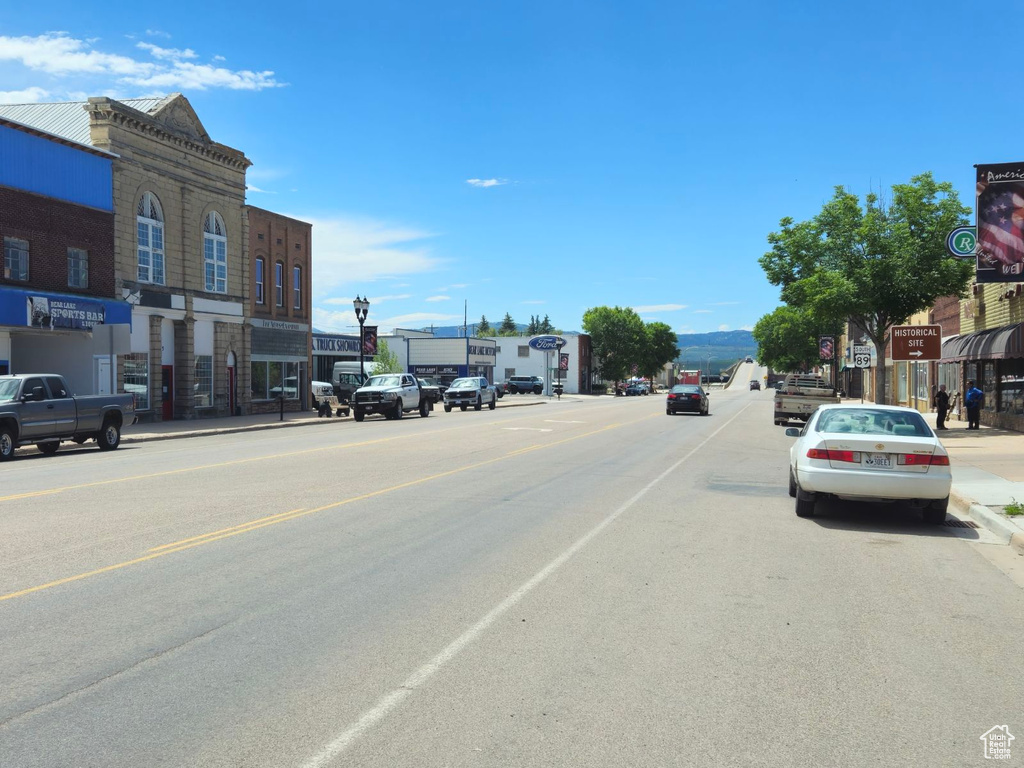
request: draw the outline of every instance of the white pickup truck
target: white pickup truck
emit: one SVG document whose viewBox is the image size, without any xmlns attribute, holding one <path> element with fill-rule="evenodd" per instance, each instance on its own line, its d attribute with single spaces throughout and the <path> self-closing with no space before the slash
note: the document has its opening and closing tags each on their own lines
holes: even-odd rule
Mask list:
<svg viewBox="0 0 1024 768">
<path fill-rule="evenodd" d="M 839 403 L 840 399 L 831 384 L 818 375 L 809 375 L 789 374 L 781 387 L 777 392 L 774 401 L 774 425 L 784 425 L 790 420 L 806 421 L 819 406 L 825 404 Z"/>
<path fill-rule="evenodd" d="M 361 422 L 367 414 L 380 413 L 387 419 L 400 419 L 407 412 L 418 411 L 421 417 L 429 417 L 432 404 L 429 397 L 423 393 L 421 386 L 414 375 L 402 373 L 391 373 L 372 376 L 353 393 L 352 414 L 355 421 Z"/>
</svg>

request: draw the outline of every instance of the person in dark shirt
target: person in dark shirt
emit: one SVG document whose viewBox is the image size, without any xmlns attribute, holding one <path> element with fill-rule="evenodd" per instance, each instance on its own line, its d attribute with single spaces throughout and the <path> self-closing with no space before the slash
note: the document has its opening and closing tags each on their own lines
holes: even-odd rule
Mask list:
<svg viewBox="0 0 1024 768">
<path fill-rule="evenodd" d="M 968 425 L 967 429 L 980 429 L 979 418 L 980 420 L 980 410 L 984 396 L 982 391 L 974 385 L 974 381 L 968 381 L 964 401 L 966 406 L 968 418 Z"/>
<path fill-rule="evenodd" d="M 940 384 L 937 392 L 935 396 L 935 405 L 937 412 L 937 424 L 936 429 L 941 430 L 946 430 L 945 421 L 949 408 L 949 396 L 946 390 L 946 384 Z"/>
</svg>

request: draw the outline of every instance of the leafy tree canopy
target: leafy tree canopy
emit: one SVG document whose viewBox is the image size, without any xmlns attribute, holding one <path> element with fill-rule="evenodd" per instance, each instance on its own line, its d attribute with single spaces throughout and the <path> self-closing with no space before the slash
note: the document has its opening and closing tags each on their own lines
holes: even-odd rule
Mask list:
<svg viewBox="0 0 1024 768">
<path fill-rule="evenodd" d="M 655 373 L 666 363 L 674 359 L 679 353 L 676 343 L 676 336 L 669 327 L 662 323 L 645 324 L 636 312 L 630 308 L 600 306 L 589 309 L 584 313 L 582 327 L 591 337 L 594 366 L 604 379 L 609 381 L 627 379 L 632 373 L 632 367 L 636 365 L 638 371 L 648 375 Z"/>
<path fill-rule="evenodd" d="M 638 362 L 638 370 L 644 375 L 653 380 L 656 374 L 662 370 L 665 364 L 674 360 L 680 353 L 677 343 L 678 337 L 671 327 L 658 321 L 644 324 L 644 336 Z"/>
<path fill-rule="evenodd" d="M 372 375 L 379 375 L 389 373 L 398 373 L 402 371 L 397 354 L 391 351 L 386 340 L 378 338 L 377 347 L 377 354 L 375 358 L 375 364 L 372 370 Z"/>
<path fill-rule="evenodd" d="M 863 207 L 858 197 L 839 186 L 814 219 L 796 224 L 790 217 L 780 220 L 780 231 L 769 234 L 770 251 L 759 260 L 770 282 L 780 287 L 782 301 L 823 325 L 840 328 L 847 320 L 855 322 L 872 340 L 883 361 L 892 325 L 904 323 L 914 314 L 930 307 L 939 296 L 965 296 L 973 271 L 972 263 L 949 258 L 944 239 L 950 230 L 967 222 L 970 209 L 962 205 L 950 182 L 937 182 L 929 172 L 912 177 L 909 183 L 893 185 L 891 201 L 886 202 L 873 193 L 866 196 Z M 875 396 L 884 397 L 884 366 L 877 366 Z M 761 319 L 769 323 L 772 314 Z"/>
<path fill-rule="evenodd" d="M 760 319 L 754 328 L 753 335 L 758 345 L 758 362 L 776 371 L 783 372 L 806 372 L 817 363 L 819 353 L 818 340 L 821 335 L 833 335 L 838 338 L 839 331 L 837 327 L 822 322 L 804 309 L 783 305 Z"/>
</svg>

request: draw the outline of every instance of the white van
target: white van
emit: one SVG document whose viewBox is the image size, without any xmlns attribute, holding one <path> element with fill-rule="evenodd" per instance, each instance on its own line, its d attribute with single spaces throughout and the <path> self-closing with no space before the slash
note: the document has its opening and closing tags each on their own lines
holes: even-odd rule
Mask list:
<svg viewBox="0 0 1024 768">
<path fill-rule="evenodd" d="M 353 392 L 362 385 L 372 372 L 376 364 L 372 359 L 363 363 L 363 372 L 360 376 L 360 361 L 343 361 L 334 363 L 331 383 L 340 402 L 347 403 L 351 401 Z"/>
</svg>

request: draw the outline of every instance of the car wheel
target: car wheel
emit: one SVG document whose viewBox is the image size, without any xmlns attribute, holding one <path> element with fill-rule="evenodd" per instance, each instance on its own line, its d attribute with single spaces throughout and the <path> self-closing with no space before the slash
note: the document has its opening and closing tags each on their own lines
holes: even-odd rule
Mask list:
<svg viewBox="0 0 1024 768">
<path fill-rule="evenodd" d="M 533 392 L 535 393 L 534 394 L 538 395 L 542 394 L 542 390 L 543 391 L 541 387 L 534 387 Z"/>
<path fill-rule="evenodd" d="M 464 412 L 467 410 L 468 406 L 467 404 L 460 404 L 460 409 L 463 413 Z"/>
<path fill-rule="evenodd" d="M 404 413 L 403 408 L 403 404 L 401 399 L 397 399 L 393 413 L 393 419 L 397 420 L 402 418 Z"/>
<path fill-rule="evenodd" d="M 789 496 L 795 498 L 797 495 L 797 488 L 793 474 L 792 469 L 790 469 L 788 475 L 788 488 Z"/>
<path fill-rule="evenodd" d="M 814 516 L 815 504 L 815 498 L 813 494 L 806 493 L 798 488 L 796 494 L 795 510 L 798 517 L 805 518 L 809 518 Z"/>
<path fill-rule="evenodd" d="M 478 411 L 482 410 L 482 395 L 478 395 L 476 402 L 474 405 L 474 410 Z"/>
<path fill-rule="evenodd" d="M 452 406 L 448 404 L 443 405 L 445 413 L 450 413 L 452 410 Z"/>
<path fill-rule="evenodd" d="M 357 422 L 363 422 L 365 414 L 360 409 L 355 409 L 353 412 L 353 419 Z"/>
<path fill-rule="evenodd" d="M 667 407 L 666 411 L 666 415 L 670 415 L 670 416 L 674 413 L 669 409 Z"/>
<path fill-rule="evenodd" d="M 421 400 L 419 410 L 419 414 L 421 418 L 429 417 L 430 411 L 430 402 L 425 398 Z"/>
<path fill-rule="evenodd" d="M 497 397 L 496 396 L 491 398 L 491 400 L 488 406 L 490 411 L 491 410 L 495 410 Z"/>
<path fill-rule="evenodd" d="M 109 420 L 103 426 L 97 437 L 97 442 L 101 450 L 112 450 L 117 448 L 121 440 L 120 428 L 115 421 Z"/>
<path fill-rule="evenodd" d="M 56 453 L 59 447 L 59 442 L 57 441 L 37 444 L 37 447 L 40 452 L 46 455 L 52 455 Z"/>
<path fill-rule="evenodd" d="M 949 496 L 944 499 L 932 502 L 929 506 L 923 509 L 923 518 L 925 523 L 933 525 L 942 525 L 946 520 Z"/>
<path fill-rule="evenodd" d="M 517 394 L 519 391 L 517 386 L 513 385 L 512 384 L 509 388 L 510 395 L 511 394 Z"/>
<path fill-rule="evenodd" d="M 16 445 L 13 432 L 10 427 L 0 427 L 0 461 L 9 459 L 13 456 Z"/>
</svg>

